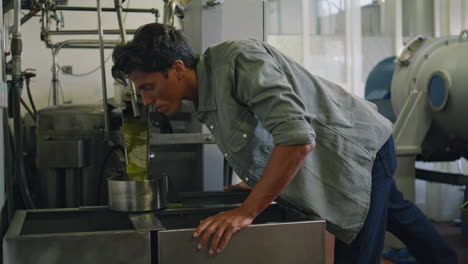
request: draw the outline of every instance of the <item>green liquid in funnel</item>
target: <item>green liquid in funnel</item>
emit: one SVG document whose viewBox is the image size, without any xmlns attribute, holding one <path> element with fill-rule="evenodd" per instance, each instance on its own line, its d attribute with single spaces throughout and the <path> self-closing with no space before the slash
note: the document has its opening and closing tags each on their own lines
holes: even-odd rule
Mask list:
<svg viewBox="0 0 468 264">
<path fill-rule="evenodd" d="M 125 150 L 126 158 L 126 167 L 128 180 L 137 181 L 148 180 L 148 124 L 146 119 L 142 120 L 135 118 L 130 114 L 126 113 L 123 118 Z"/>
</svg>

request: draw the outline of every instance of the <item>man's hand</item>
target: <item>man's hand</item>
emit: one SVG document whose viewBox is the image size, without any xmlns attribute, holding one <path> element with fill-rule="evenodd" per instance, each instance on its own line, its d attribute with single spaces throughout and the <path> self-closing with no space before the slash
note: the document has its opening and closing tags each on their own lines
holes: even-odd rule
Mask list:
<svg viewBox="0 0 468 264">
<path fill-rule="evenodd" d="M 243 182 L 239 182 L 239 183 L 232 185 L 224 187 L 224 191 L 250 191 L 251 189 L 251 187 L 245 183 Z"/>
<path fill-rule="evenodd" d="M 267 166 L 264 171 L 264 173 L 260 180 L 250 193 L 246 200 L 242 203 L 241 207 L 212 216 L 201 222 L 193 236 L 196 238 L 200 237 L 198 245 L 198 249 L 202 249 L 212 236 L 212 239 L 209 254 L 220 253 L 226 246 L 233 234 L 245 228 L 252 223 L 255 218 L 278 196 L 296 175 L 306 157 L 315 147 L 315 142 L 303 145 L 283 146 L 275 146 Z"/>
<path fill-rule="evenodd" d="M 253 222 L 254 218 L 241 208 L 237 208 L 232 210 L 219 213 L 200 222 L 200 224 L 194 234 L 194 238 L 200 237 L 197 248 L 199 250 L 205 247 L 211 236 L 212 238 L 211 245 L 209 250 L 209 254 L 220 253 L 227 245 L 233 234 L 245 228 Z"/>
</svg>

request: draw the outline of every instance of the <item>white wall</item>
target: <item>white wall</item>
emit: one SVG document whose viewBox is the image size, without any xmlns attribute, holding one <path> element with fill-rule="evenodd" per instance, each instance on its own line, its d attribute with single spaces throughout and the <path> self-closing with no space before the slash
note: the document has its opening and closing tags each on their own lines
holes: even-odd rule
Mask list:
<svg viewBox="0 0 468 264">
<path fill-rule="evenodd" d="M 52 63 L 51 52 L 40 39 L 40 17 L 35 17 L 22 26 L 23 47 L 22 62 L 22 69 L 31 68 L 36 69 L 37 77 L 32 79 L 31 84 L 32 94 L 38 109 L 49 105 L 49 97 L 52 75 L 51 71 Z M 59 78 L 63 91 L 65 101 L 75 104 L 82 103 L 92 103 L 102 100 L 101 69 L 86 77 L 76 77 L 60 74 Z M 78 74 L 91 71 L 100 65 L 99 50 L 69 49 L 61 49 L 58 59 L 60 65 L 72 65 L 74 73 Z M 92 29 L 97 29 L 97 12 L 89 12 L 63 11 L 65 19 L 65 30 Z M 143 24 L 156 21 L 154 15 L 142 13 L 127 13 L 126 24 L 126 29 L 136 29 Z M 160 12 L 160 22 L 162 21 L 163 5 L 163 0 L 127 0 L 124 4 L 124 8 L 129 4 L 129 8 L 157 8 Z M 117 15 L 113 12 L 104 12 L 103 17 L 103 29 L 118 29 Z M 107 84 L 108 97 L 112 97 L 114 93 L 113 88 L 113 79 L 110 72 L 112 64 L 111 58 L 106 62 Z M 72 36 L 52 36 L 53 43 L 69 39 L 98 39 L 98 35 L 76 35 Z M 69 0 L 69 6 L 96 6 L 97 2 L 92 0 Z M 102 0 L 102 7 L 113 7 L 113 0 Z M 104 39 L 118 39 L 119 35 L 104 35 Z M 106 59 L 110 54 L 112 50 L 105 50 Z M 27 100 L 27 95 L 23 92 L 23 99 Z M 131 40 L 133 36 L 129 35 L 127 39 Z"/>
</svg>

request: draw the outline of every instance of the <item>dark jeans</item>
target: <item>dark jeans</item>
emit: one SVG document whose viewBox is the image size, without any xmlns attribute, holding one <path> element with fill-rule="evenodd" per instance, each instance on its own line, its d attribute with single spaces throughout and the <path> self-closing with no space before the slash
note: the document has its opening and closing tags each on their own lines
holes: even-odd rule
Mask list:
<svg viewBox="0 0 468 264">
<path fill-rule="evenodd" d="M 378 152 L 372 170 L 372 181 L 371 200 L 369 212 L 363 227 L 353 242 L 349 246 L 336 238 L 335 247 L 335 263 L 345 263 L 372 264 L 381 263 L 381 258 L 386 230 L 392 233 L 405 244 L 419 263 L 427 264 L 432 263 L 448 264 L 457 263 L 457 258 L 455 253 L 438 233 L 420 210 L 410 202 L 405 200 L 402 194 L 398 189 L 392 177 L 396 169 L 396 159 L 393 138 L 391 137 Z"/>
</svg>

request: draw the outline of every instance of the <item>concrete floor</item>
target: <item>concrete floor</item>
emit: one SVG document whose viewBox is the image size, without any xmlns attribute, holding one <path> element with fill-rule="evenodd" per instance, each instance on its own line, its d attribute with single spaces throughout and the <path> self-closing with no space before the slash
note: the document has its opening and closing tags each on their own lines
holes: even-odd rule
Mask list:
<svg viewBox="0 0 468 264">
<path fill-rule="evenodd" d="M 468 264 L 468 236 L 462 235 L 460 227 L 456 227 L 449 223 L 435 223 L 434 225 L 439 232 L 455 250 L 457 253 L 459 261 L 459 264 Z M 326 264 L 333 264 L 333 259 L 334 241 L 335 239 L 333 235 L 327 232 L 326 235 Z M 382 259 L 381 264 L 396 264 L 388 260 Z"/>
</svg>

